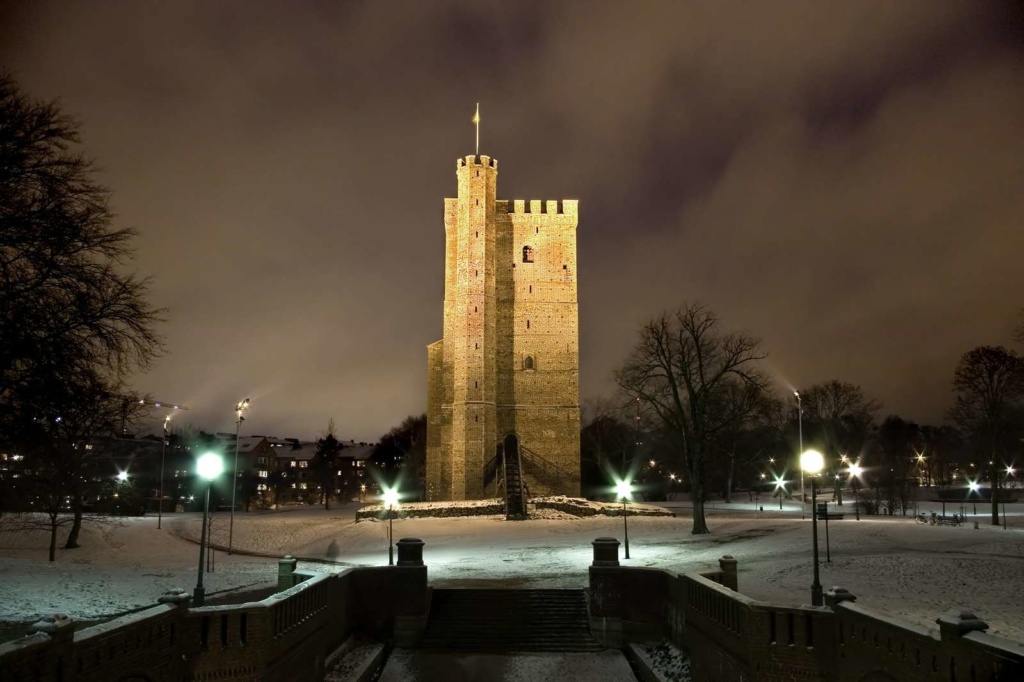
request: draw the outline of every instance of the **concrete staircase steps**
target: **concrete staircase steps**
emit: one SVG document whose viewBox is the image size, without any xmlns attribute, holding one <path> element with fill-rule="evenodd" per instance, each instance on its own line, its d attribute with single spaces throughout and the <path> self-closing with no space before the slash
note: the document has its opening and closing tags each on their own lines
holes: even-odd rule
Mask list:
<svg viewBox="0 0 1024 682">
<path fill-rule="evenodd" d="M 425 649 L 488 651 L 581 652 L 604 649 L 590 634 L 586 600 L 583 590 L 464 589 L 433 589 L 431 611 L 425 633 L 418 646 Z"/>
</svg>

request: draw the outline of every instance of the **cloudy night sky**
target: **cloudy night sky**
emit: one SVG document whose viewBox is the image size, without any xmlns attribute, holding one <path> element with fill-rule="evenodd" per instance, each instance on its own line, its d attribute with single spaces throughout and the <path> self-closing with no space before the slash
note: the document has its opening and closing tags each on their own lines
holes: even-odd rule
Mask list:
<svg viewBox="0 0 1024 682">
<path fill-rule="evenodd" d="M 498 158 L 500 198 L 578 198 L 582 400 L 613 393 L 612 372 L 624 360 L 646 319 L 691 298 L 703 300 L 734 327 L 762 337 L 780 391 L 834 378 L 858 383 L 891 414 L 938 423 L 951 401 L 950 382 L 960 354 L 980 344 L 1009 344 L 1024 289 L 1024 15 L 1021 3 L 931 1 L 628 2 L 91 2 L 7 2 L 0 9 L 0 63 L 33 98 L 55 99 L 81 122 L 85 153 L 97 159 L 121 224 L 138 228 L 136 271 L 153 277 L 152 302 L 168 309 L 164 333 L 168 352 L 151 371 L 132 380 L 137 391 L 191 406 L 183 419 L 207 430 L 233 430 L 233 404 L 251 396 L 247 432 L 313 438 L 334 418 L 342 437 L 369 441 L 426 405 L 426 345 L 442 336 L 443 197 L 456 195 L 455 159 L 474 151 L 473 108 L 481 102 L 481 152 Z"/>
</svg>

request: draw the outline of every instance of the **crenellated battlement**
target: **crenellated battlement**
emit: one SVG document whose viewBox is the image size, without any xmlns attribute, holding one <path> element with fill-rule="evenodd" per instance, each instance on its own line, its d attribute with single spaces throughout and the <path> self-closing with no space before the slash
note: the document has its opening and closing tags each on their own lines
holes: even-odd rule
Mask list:
<svg viewBox="0 0 1024 682">
<path fill-rule="evenodd" d="M 512 214 L 533 215 L 555 215 L 578 216 L 578 200 L 574 199 L 550 200 L 523 200 L 518 199 L 508 202 L 508 213 Z"/>
<path fill-rule="evenodd" d="M 457 159 L 457 172 L 461 169 L 467 167 L 480 166 L 489 167 L 497 170 L 497 160 L 486 155 L 470 155 L 465 157 L 461 157 Z"/>
</svg>

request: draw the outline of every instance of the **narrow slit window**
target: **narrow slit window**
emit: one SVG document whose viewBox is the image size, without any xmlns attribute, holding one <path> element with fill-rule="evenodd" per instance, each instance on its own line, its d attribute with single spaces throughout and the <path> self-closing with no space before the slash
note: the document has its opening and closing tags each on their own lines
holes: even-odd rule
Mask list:
<svg viewBox="0 0 1024 682">
<path fill-rule="evenodd" d="M 479 199 L 476 199 L 475 201 L 475 205 L 478 206 L 479 206 Z"/>
<path fill-rule="evenodd" d="M 532 293 L 532 285 L 529 285 L 529 293 Z"/>
<path fill-rule="evenodd" d="M 534 263 L 534 249 L 529 245 L 523 247 L 523 263 Z"/>
<path fill-rule="evenodd" d="M 524 360 L 524 370 L 534 370 L 534 361 L 532 356 L 527 356 Z"/>
<path fill-rule="evenodd" d="M 526 326 L 529 330 L 531 326 L 530 320 L 527 320 Z"/>
<path fill-rule="evenodd" d="M 475 305 L 474 309 L 474 313 L 478 312 L 478 309 Z"/>
</svg>

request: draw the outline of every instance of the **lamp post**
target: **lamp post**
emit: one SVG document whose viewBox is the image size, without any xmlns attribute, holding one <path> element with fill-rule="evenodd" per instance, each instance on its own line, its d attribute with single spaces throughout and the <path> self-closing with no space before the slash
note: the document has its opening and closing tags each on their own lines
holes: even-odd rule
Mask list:
<svg viewBox="0 0 1024 682">
<path fill-rule="evenodd" d="M 859 498 L 859 477 L 863 470 L 858 464 L 850 464 L 849 468 L 849 472 L 852 479 L 851 484 L 854 490 L 855 500 L 855 508 L 856 520 L 860 521 Z"/>
<path fill-rule="evenodd" d="M 973 502 L 973 516 L 977 516 L 977 501 L 973 494 L 977 492 L 979 488 L 979 484 L 974 480 L 969 480 L 969 497 L 971 497 Z"/>
<path fill-rule="evenodd" d="M 398 493 L 397 488 L 393 487 L 384 489 L 383 501 L 388 510 L 388 518 L 389 522 L 388 531 L 389 546 L 388 557 L 388 566 L 394 565 L 394 554 L 393 529 L 394 505 L 398 500 Z"/>
<path fill-rule="evenodd" d="M 1012 466 L 1006 466 L 1005 473 L 1003 479 L 1003 484 L 1002 488 L 1004 492 L 1002 496 L 1003 502 L 1003 526 L 1004 530 L 1007 530 L 1007 518 L 1006 505 L 1008 496 L 1005 492 L 1007 485 L 1009 476 L 1013 476 L 1015 471 Z"/>
<path fill-rule="evenodd" d="M 627 520 L 628 516 L 627 511 L 627 501 L 631 494 L 631 485 L 629 481 L 623 480 L 617 482 L 615 487 L 617 495 L 622 499 L 623 505 L 624 537 L 624 546 L 625 548 L 624 559 L 630 559 L 629 550 L 628 527 Z"/>
<path fill-rule="evenodd" d="M 164 477 L 165 465 L 166 447 L 169 433 L 168 426 L 171 416 L 167 415 L 164 420 L 163 427 L 163 435 L 162 448 L 161 465 L 159 486 L 158 509 L 158 530 L 162 528 L 162 510 L 164 490 Z"/>
<path fill-rule="evenodd" d="M 798 391 L 794 390 L 794 396 L 796 397 L 798 404 L 798 417 L 799 439 L 799 451 L 802 457 L 803 450 L 802 431 L 802 402 L 801 397 Z M 802 466 L 801 467 L 801 512 L 802 518 L 805 518 L 805 496 L 804 473 Z"/>
<path fill-rule="evenodd" d="M 236 433 L 234 461 L 232 480 L 232 491 L 230 513 L 228 554 L 232 554 L 233 544 L 233 524 L 237 483 L 240 424 L 245 420 L 244 412 L 248 407 L 250 400 L 247 398 L 236 404 Z"/>
<path fill-rule="evenodd" d="M 802 454 L 800 460 L 802 472 L 806 472 L 811 477 L 812 499 L 812 532 L 813 554 L 813 580 L 811 588 L 813 606 L 823 606 L 823 593 L 820 581 L 817 529 L 816 495 L 817 489 L 816 478 L 824 466 L 824 459 L 821 453 L 814 450 L 808 450 Z"/>
<path fill-rule="evenodd" d="M 203 606 L 205 591 L 203 584 L 203 573 L 207 535 L 207 527 L 209 512 L 210 495 L 213 480 L 223 472 L 223 461 L 221 456 L 213 452 L 202 455 L 197 462 L 196 468 L 198 476 L 207 481 L 200 545 L 197 584 L 194 590 L 193 601 L 193 607 Z"/>
<path fill-rule="evenodd" d="M 785 482 L 780 476 L 776 476 L 775 484 L 779 499 L 779 503 L 780 511 L 783 510 L 783 498 L 785 494 Z"/>
</svg>

